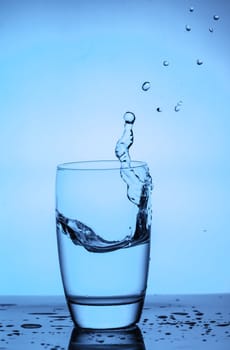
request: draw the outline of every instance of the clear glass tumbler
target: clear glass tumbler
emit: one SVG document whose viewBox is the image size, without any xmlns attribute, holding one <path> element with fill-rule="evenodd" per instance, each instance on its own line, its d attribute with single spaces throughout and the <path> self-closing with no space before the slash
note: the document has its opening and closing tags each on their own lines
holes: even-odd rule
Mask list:
<svg viewBox="0 0 230 350">
<path fill-rule="evenodd" d="M 81 328 L 100 329 L 108 329 L 125 327 L 135 324 L 139 320 L 143 305 L 147 284 L 150 249 L 151 209 L 151 193 L 152 185 L 147 164 L 143 162 L 133 161 L 125 168 L 120 168 L 120 161 L 86 161 L 61 164 L 57 166 L 56 183 L 56 219 L 58 250 L 61 274 L 67 303 L 74 323 Z"/>
</svg>

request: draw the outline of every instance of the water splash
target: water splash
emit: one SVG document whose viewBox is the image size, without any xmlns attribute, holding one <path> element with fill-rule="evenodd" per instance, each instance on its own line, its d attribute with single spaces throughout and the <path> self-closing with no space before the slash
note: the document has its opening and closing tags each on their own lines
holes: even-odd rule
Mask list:
<svg viewBox="0 0 230 350">
<path fill-rule="evenodd" d="M 56 216 L 57 232 L 62 236 L 63 234 L 70 238 L 75 245 L 82 246 L 90 252 L 100 253 L 109 252 L 119 249 L 126 248 L 144 243 L 149 242 L 151 225 L 151 200 L 152 180 L 147 165 L 143 163 L 142 166 L 132 167 L 132 162 L 129 153 L 129 149 L 132 145 L 134 140 L 132 127 L 135 121 L 135 114 L 129 111 L 124 114 L 125 125 L 123 133 L 121 137 L 118 141 L 115 148 L 115 153 L 120 162 L 120 173 L 122 180 L 127 184 L 127 197 L 132 203 L 138 207 L 134 229 L 129 227 L 128 234 L 124 235 L 124 239 L 117 241 L 116 240 L 110 241 L 105 239 L 95 232 L 88 226 L 78 220 L 65 217 L 64 215 L 56 210 Z"/>
<path fill-rule="evenodd" d="M 132 145 L 134 140 L 133 134 L 133 130 L 132 130 L 135 119 L 135 114 L 131 112 L 126 112 L 124 115 L 124 119 L 125 123 L 124 127 L 124 131 L 122 136 L 118 141 L 116 145 L 115 151 L 116 157 L 120 160 L 121 164 L 121 167 L 130 167 L 130 162 L 131 160 L 129 154 L 129 149 Z"/>
<path fill-rule="evenodd" d="M 57 230 L 61 233 L 63 233 L 69 237 L 75 245 L 79 245 L 83 247 L 90 252 L 105 252 L 112 251 L 117 249 L 126 247 L 130 245 L 130 235 L 125 236 L 125 238 L 119 241 L 112 241 L 106 240 L 98 235 L 88 226 L 78 220 L 71 219 L 67 218 L 63 215 L 57 211 L 56 214 L 57 226 Z"/>
<path fill-rule="evenodd" d="M 129 153 L 129 148 L 132 146 L 134 138 L 133 135 L 133 130 L 132 130 L 135 119 L 134 113 L 130 112 L 126 112 L 124 116 L 125 124 L 123 133 L 121 137 L 118 141 L 115 148 L 115 153 L 120 162 L 121 167 L 120 170 L 121 176 L 124 181 L 127 185 L 127 195 L 130 201 L 139 206 L 141 202 L 142 198 L 142 194 L 146 191 L 147 187 L 151 184 L 151 178 L 148 172 L 148 168 L 146 167 L 139 168 L 139 172 L 135 171 L 131 166 L 131 159 Z"/>
<path fill-rule="evenodd" d="M 151 219 L 148 215 L 147 209 L 147 200 L 143 201 L 142 205 L 137 215 L 136 226 L 133 232 L 127 235 L 121 240 L 112 240 L 114 241 L 107 240 L 102 237 L 94 232 L 91 228 L 78 220 L 74 219 L 67 218 L 63 215 L 56 210 L 56 215 L 57 231 L 61 234 L 68 236 L 75 245 L 84 247 L 88 252 L 103 253 L 110 252 L 119 249 L 123 248 L 127 248 L 148 242 L 150 237 Z"/>
</svg>

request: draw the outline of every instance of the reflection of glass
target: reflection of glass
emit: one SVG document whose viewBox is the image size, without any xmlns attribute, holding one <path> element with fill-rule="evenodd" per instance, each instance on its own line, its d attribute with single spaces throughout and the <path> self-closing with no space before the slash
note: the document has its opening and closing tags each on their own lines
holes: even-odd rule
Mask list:
<svg viewBox="0 0 230 350">
<path fill-rule="evenodd" d="M 145 350 L 145 346 L 143 338 L 140 329 L 136 326 L 124 329 L 112 330 L 95 331 L 85 330 L 77 328 L 73 329 L 69 345 L 68 350 L 93 350 L 95 349 L 102 350 L 120 349 L 127 350 Z"/>
<path fill-rule="evenodd" d="M 56 188 L 56 212 L 58 245 L 60 265 L 65 294 L 72 318 L 76 325 L 85 328 L 98 329 L 119 328 L 129 326 L 137 322 L 141 313 L 146 290 L 149 260 L 151 211 L 150 202 L 151 183 L 146 163 L 140 162 L 131 162 L 130 166 L 122 169 L 123 178 L 120 173 L 120 161 L 97 161 L 95 162 L 78 162 L 59 165 L 57 169 Z M 127 193 L 127 184 L 123 179 L 125 173 L 127 182 L 129 182 L 129 175 L 132 181 L 128 189 L 130 194 L 134 189 L 136 204 L 131 201 Z"/>
</svg>

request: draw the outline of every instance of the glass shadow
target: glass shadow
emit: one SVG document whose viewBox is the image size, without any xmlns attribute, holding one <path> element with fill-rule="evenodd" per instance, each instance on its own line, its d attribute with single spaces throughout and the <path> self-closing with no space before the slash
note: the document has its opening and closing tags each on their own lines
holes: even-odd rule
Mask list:
<svg viewBox="0 0 230 350">
<path fill-rule="evenodd" d="M 123 349 L 124 350 L 146 350 L 143 337 L 140 328 L 137 326 L 127 328 L 112 330 L 89 330 L 77 328 L 73 329 L 70 340 L 68 350 L 92 350 L 96 348 L 100 350 Z"/>
</svg>

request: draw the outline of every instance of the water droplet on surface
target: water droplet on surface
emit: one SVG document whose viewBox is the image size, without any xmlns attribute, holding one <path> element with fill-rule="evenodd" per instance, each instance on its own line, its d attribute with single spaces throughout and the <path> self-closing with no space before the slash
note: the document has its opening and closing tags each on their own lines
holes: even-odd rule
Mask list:
<svg viewBox="0 0 230 350">
<path fill-rule="evenodd" d="M 145 81 L 142 85 L 142 90 L 144 91 L 148 91 L 150 89 L 151 85 L 149 81 Z"/>
<path fill-rule="evenodd" d="M 124 117 L 125 122 L 129 124 L 133 124 L 135 120 L 135 114 L 131 112 L 129 112 L 129 111 L 125 113 L 123 119 Z"/>
<path fill-rule="evenodd" d="M 215 326 L 221 327 L 225 327 L 230 325 L 230 323 L 221 323 L 223 324 L 218 324 Z"/>
<path fill-rule="evenodd" d="M 190 12 L 194 12 L 194 7 L 191 6 L 189 10 Z"/>
<path fill-rule="evenodd" d="M 199 65 L 202 65 L 203 63 L 203 61 L 199 59 L 198 58 L 196 62 L 198 66 Z"/>
<path fill-rule="evenodd" d="M 185 27 L 186 31 L 191 31 L 191 26 L 187 25 Z"/>
<path fill-rule="evenodd" d="M 163 63 L 164 66 L 169 66 L 169 62 L 166 60 L 164 60 Z"/>
<path fill-rule="evenodd" d="M 204 313 L 197 311 L 196 310 L 196 315 L 199 316 L 203 316 L 204 314 Z"/>
<path fill-rule="evenodd" d="M 43 326 L 39 324 L 31 324 L 27 323 L 29 324 L 22 324 L 21 326 L 22 328 L 31 329 L 40 328 Z"/>
<path fill-rule="evenodd" d="M 27 314 L 31 315 L 56 315 L 56 313 L 52 312 L 32 312 Z"/>
<path fill-rule="evenodd" d="M 218 15 L 214 15 L 213 18 L 215 20 L 219 20 L 220 17 Z"/>
<path fill-rule="evenodd" d="M 157 112 L 162 112 L 162 109 L 159 107 L 157 107 L 156 111 L 157 109 Z"/>
</svg>

